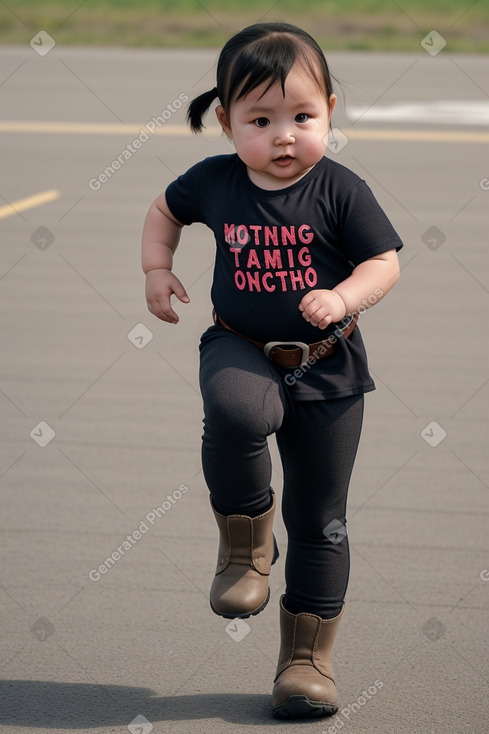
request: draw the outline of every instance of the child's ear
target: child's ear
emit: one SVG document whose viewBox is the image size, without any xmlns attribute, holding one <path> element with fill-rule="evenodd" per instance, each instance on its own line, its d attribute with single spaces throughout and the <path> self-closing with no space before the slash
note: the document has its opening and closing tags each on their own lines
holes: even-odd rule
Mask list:
<svg viewBox="0 0 489 734">
<path fill-rule="evenodd" d="M 227 115 L 222 105 L 218 105 L 215 110 L 218 121 L 224 132 L 228 138 L 232 139 L 232 133 L 231 126 L 228 119 Z"/>
<path fill-rule="evenodd" d="M 331 94 L 328 101 L 329 111 L 330 118 L 333 112 L 336 105 L 337 99 L 336 95 L 335 94 Z"/>
</svg>

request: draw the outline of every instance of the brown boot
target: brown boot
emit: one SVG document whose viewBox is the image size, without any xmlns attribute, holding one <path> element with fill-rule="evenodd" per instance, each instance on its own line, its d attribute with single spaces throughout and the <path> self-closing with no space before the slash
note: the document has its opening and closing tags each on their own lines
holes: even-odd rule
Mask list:
<svg viewBox="0 0 489 734">
<path fill-rule="evenodd" d="M 253 518 L 245 515 L 222 516 L 212 507 L 220 532 L 217 568 L 210 592 L 210 606 L 215 613 L 226 618 L 245 618 L 257 614 L 264 609 L 268 602 L 270 594 L 268 583 L 271 564 L 275 562 L 279 555 L 272 529 L 276 504 L 275 495 L 271 489 L 271 507 L 263 514 Z"/>
<path fill-rule="evenodd" d="M 329 716 L 334 714 L 338 711 L 336 690 L 331 662 L 331 655 L 335 637 L 343 609 L 338 616 L 330 620 L 325 620 L 315 614 L 307 613 L 292 614 L 286 610 L 283 603 L 286 596 L 282 596 L 280 603 L 280 617 L 281 645 L 277 670 L 273 691 L 273 716 L 281 719 Z"/>
</svg>

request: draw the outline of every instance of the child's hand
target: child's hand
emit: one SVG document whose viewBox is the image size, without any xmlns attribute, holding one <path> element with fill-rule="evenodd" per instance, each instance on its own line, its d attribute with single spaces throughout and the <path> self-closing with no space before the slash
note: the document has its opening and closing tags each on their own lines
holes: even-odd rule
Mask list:
<svg viewBox="0 0 489 734">
<path fill-rule="evenodd" d="M 304 319 L 312 325 L 324 330 L 331 323 L 335 323 L 341 321 L 346 315 L 347 310 L 344 302 L 340 295 L 332 290 L 320 289 L 311 291 L 304 296 L 299 305 L 299 309 L 302 313 Z"/>
<path fill-rule="evenodd" d="M 179 322 L 179 317 L 172 308 L 170 299 L 173 294 L 183 303 L 189 303 L 190 301 L 184 287 L 176 276 L 169 269 L 157 269 L 148 271 L 146 278 L 146 299 L 149 311 L 157 317 L 166 322 L 175 324 Z"/>
</svg>

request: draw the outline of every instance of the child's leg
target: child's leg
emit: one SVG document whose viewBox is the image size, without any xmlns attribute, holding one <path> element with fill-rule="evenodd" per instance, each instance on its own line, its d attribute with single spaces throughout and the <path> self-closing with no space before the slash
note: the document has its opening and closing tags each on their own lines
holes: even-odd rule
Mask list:
<svg viewBox="0 0 489 734">
<path fill-rule="evenodd" d="M 284 417 L 283 382 L 272 370 L 270 361 L 251 343 L 221 328 L 212 328 L 204 335 L 201 345 L 201 364 L 200 377 L 204 406 L 204 430 L 202 450 L 203 468 L 220 534 L 217 565 L 210 592 L 210 604 L 215 613 L 228 618 L 245 618 L 258 613 L 267 605 L 270 595 L 268 581 L 271 567 L 278 555 L 273 535 L 274 497 L 270 491 L 271 465 L 267 442 L 268 435 L 277 430 Z"/>
<path fill-rule="evenodd" d="M 349 577 L 349 550 L 348 539 L 345 533 L 347 492 L 360 437 L 363 415 L 363 395 L 326 401 L 295 402 L 277 435 L 277 440 L 284 468 L 284 486 L 282 504 L 282 513 L 288 533 L 288 547 L 286 565 L 286 609 L 294 614 L 301 612 L 311 612 L 325 619 L 332 619 L 341 612 Z"/>
<path fill-rule="evenodd" d="M 259 515 L 270 506 L 271 462 L 266 438 L 279 428 L 283 420 L 285 408 L 284 388 L 281 380 L 273 370 L 270 362 L 255 346 L 238 336 L 224 329 L 214 328 L 205 333 L 201 344 L 200 383 L 204 406 L 204 429 L 202 449 L 202 462 L 204 474 L 215 509 L 223 515 L 238 513 L 253 516 Z"/>
</svg>

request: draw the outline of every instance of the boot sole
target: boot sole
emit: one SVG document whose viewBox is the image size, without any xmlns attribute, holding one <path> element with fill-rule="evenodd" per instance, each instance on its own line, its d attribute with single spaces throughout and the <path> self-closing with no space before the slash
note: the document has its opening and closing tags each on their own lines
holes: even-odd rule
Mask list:
<svg viewBox="0 0 489 734">
<path fill-rule="evenodd" d="M 331 716 L 337 713 L 338 709 L 337 705 L 322 702 L 310 701 L 308 697 L 304 695 L 291 695 L 284 703 L 279 706 L 274 707 L 272 713 L 275 718 L 283 719 L 306 718 L 317 718 Z"/>
<path fill-rule="evenodd" d="M 242 619 L 246 619 L 250 617 L 258 614 L 265 609 L 269 601 L 270 597 L 270 589 L 268 589 L 267 597 L 260 607 L 251 612 L 237 613 L 226 613 L 217 611 L 210 601 L 211 610 L 217 615 L 227 619 L 233 619 L 237 618 Z"/>
</svg>

